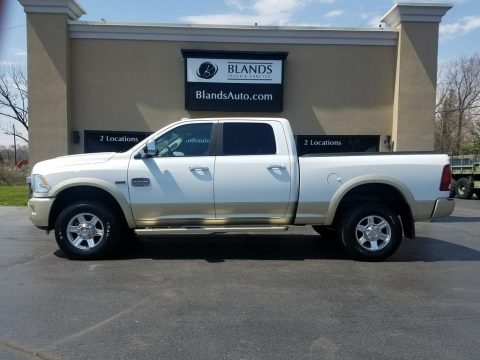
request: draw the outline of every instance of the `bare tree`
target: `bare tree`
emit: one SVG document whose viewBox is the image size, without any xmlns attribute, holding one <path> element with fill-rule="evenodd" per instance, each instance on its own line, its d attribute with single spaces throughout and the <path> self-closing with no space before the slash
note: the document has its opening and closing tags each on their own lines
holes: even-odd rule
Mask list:
<svg viewBox="0 0 480 360">
<path fill-rule="evenodd" d="M 480 139 L 480 55 L 478 53 L 468 57 L 462 57 L 456 61 L 448 64 L 442 69 L 437 95 L 436 123 L 435 142 L 437 149 L 453 155 L 461 154 L 464 145 L 471 144 Z"/>
<path fill-rule="evenodd" d="M 10 65 L 0 69 L 0 115 L 1 115 L 12 120 L 14 124 L 19 124 L 28 134 L 28 101 L 27 80 L 25 67 L 18 65 Z M 29 140 L 21 134 L 15 131 L 13 128 L 3 127 L 2 129 L 6 135 L 13 135 L 27 142 Z"/>
<path fill-rule="evenodd" d="M 435 130 L 435 148 L 440 151 L 446 153 L 451 154 L 455 153 L 455 143 L 453 134 L 455 134 L 457 130 L 457 121 L 455 111 L 458 107 L 456 100 L 456 96 L 454 90 L 450 90 L 445 93 L 442 93 L 442 100 L 437 106 L 437 114 Z"/>
<path fill-rule="evenodd" d="M 0 166 L 3 165 L 15 166 L 19 162 L 23 160 L 28 160 L 28 145 L 22 145 L 15 147 L 12 145 L 8 146 L 0 145 Z"/>
</svg>

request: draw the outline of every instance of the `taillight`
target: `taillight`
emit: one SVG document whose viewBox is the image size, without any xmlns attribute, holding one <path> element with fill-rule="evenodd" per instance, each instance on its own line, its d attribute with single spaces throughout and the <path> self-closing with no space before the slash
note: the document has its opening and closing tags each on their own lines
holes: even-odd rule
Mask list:
<svg viewBox="0 0 480 360">
<path fill-rule="evenodd" d="M 444 166 L 442 175 L 440 187 L 440 191 L 450 191 L 452 179 L 452 174 L 450 165 L 449 164 Z"/>
</svg>

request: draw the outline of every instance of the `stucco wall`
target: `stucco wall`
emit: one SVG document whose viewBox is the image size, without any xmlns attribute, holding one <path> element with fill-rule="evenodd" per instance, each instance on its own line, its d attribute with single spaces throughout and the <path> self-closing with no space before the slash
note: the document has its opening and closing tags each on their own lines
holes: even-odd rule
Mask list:
<svg viewBox="0 0 480 360">
<path fill-rule="evenodd" d="M 153 131 L 171 122 L 186 117 L 231 116 L 276 116 L 289 118 L 296 134 L 367 134 L 382 135 L 391 134 L 395 82 L 396 48 L 391 46 L 313 45 L 289 45 L 194 43 L 162 41 L 103 40 L 97 39 L 71 39 L 72 111 L 72 129 L 79 131 L 83 134 L 83 130 L 108 130 Z M 184 66 L 181 49 L 235 50 L 248 51 L 289 51 L 284 70 L 284 111 L 280 113 L 240 113 L 189 111 L 184 110 Z M 83 152 L 83 136 L 80 144 L 72 146 L 73 153 Z"/>
<path fill-rule="evenodd" d="M 30 138 L 30 164 L 59 155 L 84 152 L 83 130 L 154 131 L 167 124 L 185 117 L 256 116 L 284 117 L 289 119 L 296 134 L 359 135 L 381 135 L 380 150 L 385 150 L 384 141 L 391 134 L 395 150 L 432 150 L 438 44 L 438 24 L 452 5 L 425 3 L 400 3 L 393 6 L 382 20 L 390 29 L 323 29 L 307 27 L 203 26 L 92 22 L 77 21 L 85 12 L 75 0 L 35 0 L 20 0 L 27 14 Z M 284 67 L 284 110 L 280 113 L 241 113 L 188 111 L 184 110 L 185 82 L 182 49 L 289 52 Z M 72 131 L 80 132 L 80 144 L 73 144 Z"/>
</svg>

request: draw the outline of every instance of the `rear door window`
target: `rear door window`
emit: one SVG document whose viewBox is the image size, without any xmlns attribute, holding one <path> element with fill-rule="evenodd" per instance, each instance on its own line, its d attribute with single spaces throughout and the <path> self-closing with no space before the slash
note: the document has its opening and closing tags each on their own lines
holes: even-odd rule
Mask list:
<svg viewBox="0 0 480 360">
<path fill-rule="evenodd" d="M 274 132 L 271 125 L 264 123 L 233 123 L 227 122 L 223 124 L 223 144 L 222 153 L 227 156 L 236 155 L 267 155 L 276 154 L 276 146 Z"/>
</svg>

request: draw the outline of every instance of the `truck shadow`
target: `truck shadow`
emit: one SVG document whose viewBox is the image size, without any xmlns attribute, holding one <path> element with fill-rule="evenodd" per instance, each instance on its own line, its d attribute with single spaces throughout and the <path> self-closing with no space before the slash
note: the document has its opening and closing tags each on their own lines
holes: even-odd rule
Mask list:
<svg viewBox="0 0 480 360">
<path fill-rule="evenodd" d="M 451 261 L 480 261 L 480 251 L 468 247 L 443 240 L 427 237 L 418 237 L 415 239 L 404 239 L 398 251 L 390 258 L 386 261 L 393 262 L 414 262 L 419 261 L 428 262 Z"/>
<path fill-rule="evenodd" d="M 197 259 L 203 259 L 212 263 L 217 263 L 232 260 L 281 260 L 300 261 L 309 259 L 330 260 L 351 260 L 337 240 L 323 238 L 317 235 L 293 234 L 285 235 L 231 235 L 166 237 L 159 239 L 140 240 L 117 255 L 114 259 L 120 260 L 131 259 L 176 260 Z M 405 238 L 398 250 L 387 262 L 427 262 L 450 261 L 480 261 L 480 251 L 464 246 L 433 238 L 419 237 L 414 240 Z M 56 255 L 63 258 L 63 253 L 57 250 Z"/>
<path fill-rule="evenodd" d="M 480 217 L 464 216 L 454 216 L 450 216 L 436 219 L 432 219 L 431 222 L 434 223 L 453 223 L 457 222 L 462 223 L 476 222 L 480 222 Z"/>
<path fill-rule="evenodd" d="M 159 260 L 182 259 L 203 259 L 212 263 L 223 262 L 227 260 L 290 260 L 323 259 L 349 259 L 337 242 L 327 240 L 315 235 L 253 235 L 243 234 L 241 235 L 219 235 L 173 236 L 158 238 L 141 239 L 120 254 L 118 258 L 145 258 Z"/>
</svg>

